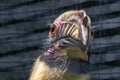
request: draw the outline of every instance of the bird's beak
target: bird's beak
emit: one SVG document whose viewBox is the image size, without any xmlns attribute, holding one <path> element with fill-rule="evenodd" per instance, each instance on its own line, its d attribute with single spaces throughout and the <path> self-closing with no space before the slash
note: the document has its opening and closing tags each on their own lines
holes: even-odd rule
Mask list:
<svg viewBox="0 0 120 80">
<path fill-rule="evenodd" d="M 93 34 L 91 34 L 92 31 L 89 25 L 91 24 L 88 16 L 87 16 L 82 20 L 84 21 L 78 20 L 77 22 L 73 22 L 67 21 L 60 22 L 60 26 L 56 28 L 58 29 L 56 31 L 54 37 L 51 38 L 51 43 L 55 45 L 56 47 L 56 45 L 62 47 L 66 47 L 67 45 L 67 47 L 71 46 L 74 47 L 78 47 L 84 50 L 87 50 L 87 48 L 91 42 L 92 40 Z"/>
<path fill-rule="evenodd" d="M 56 35 L 56 36 L 51 39 L 51 43 L 58 47 L 62 48 L 65 47 L 69 46 L 67 47 L 71 46 L 75 46 L 80 47 L 80 45 L 83 45 L 82 37 L 82 33 L 81 30 L 82 32 L 81 28 L 77 25 L 73 23 L 69 23 L 65 22 L 66 23 L 62 23 Z"/>
</svg>

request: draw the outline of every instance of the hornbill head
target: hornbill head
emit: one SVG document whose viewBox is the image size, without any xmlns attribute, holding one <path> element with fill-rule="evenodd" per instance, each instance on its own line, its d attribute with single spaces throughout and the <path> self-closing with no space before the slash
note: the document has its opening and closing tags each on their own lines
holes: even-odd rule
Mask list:
<svg viewBox="0 0 120 80">
<path fill-rule="evenodd" d="M 51 24 L 49 33 L 49 37 L 50 41 L 56 49 L 58 49 L 66 51 L 67 55 L 68 55 L 73 58 L 79 57 L 80 53 L 85 53 L 84 57 L 82 56 L 83 59 L 86 60 L 88 59 L 87 52 L 89 46 L 93 38 L 93 32 L 91 28 L 91 21 L 89 17 L 84 10 L 79 10 L 81 11 L 70 11 L 66 12 L 60 16 Z M 76 53 L 76 54 L 73 53 L 77 52 Z"/>
<path fill-rule="evenodd" d="M 89 17 L 85 12 L 84 10 L 71 10 L 73 11 L 68 11 L 59 16 L 55 21 L 51 24 L 49 34 L 49 40 L 51 43 L 49 48 L 44 52 L 40 55 L 36 61 L 31 73 L 30 80 L 87 80 L 88 76 L 88 75 L 84 73 L 84 72 L 88 71 L 88 67 L 89 68 L 87 63 L 82 62 L 79 60 L 77 59 L 88 60 L 87 51 L 90 44 L 93 38 L 93 33 L 91 27 L 91 22 Z M 49 47 L 48 44 L 47 47 Z M 51 45 L 52 43 L 52 47 Z"/>
</svg>

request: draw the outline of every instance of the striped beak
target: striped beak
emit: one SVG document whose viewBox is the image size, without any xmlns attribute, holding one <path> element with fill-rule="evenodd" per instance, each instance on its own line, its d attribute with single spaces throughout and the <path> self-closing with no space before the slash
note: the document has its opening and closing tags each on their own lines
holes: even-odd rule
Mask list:
<svg viewBox="0 0 120 80">
<path fill-rule="evenodd" d="M 60 23 L 54 24 L 51 25 L 49 34 L 51 43 L 55 46 L 60 48 L 67 47 L 78 47 L 84 50 L 86 50 L 88 45 L 89 36 L 89 32 L 90 28 L 89 27 L 85 27 L 81 22 L 81 21 L 74 22 L 66 21 L 61 21 Z"/>
</svg>

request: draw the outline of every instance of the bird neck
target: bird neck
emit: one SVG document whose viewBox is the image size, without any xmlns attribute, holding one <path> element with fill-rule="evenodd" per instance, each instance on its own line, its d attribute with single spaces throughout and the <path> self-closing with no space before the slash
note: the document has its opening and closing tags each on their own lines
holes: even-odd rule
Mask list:
<svg viewBox="0 0 120 80">
<path fill-rule="evenodd" d="M 62 49 L 50 48 L 48 49 L 47 54 L 47 55 L 54 56 L 52 57 L 57 56 L 63 55 L 69 58 L 70 59 L 78 59 L 88 61 L 88 58 L 87 51 L 83 51 L 82 49 L 75 47 L 69 47 Z"/>
<path fill-rule="evenodd" d="M 83 60 L 88 61 L 88 58 L 87 51 L 83 51 L 82 49 L 74 47 L 70 47 L 63 49 L 62 52 L 64 54 L 69 58 L 74 59 L 79 59 Z"/>
</svg>

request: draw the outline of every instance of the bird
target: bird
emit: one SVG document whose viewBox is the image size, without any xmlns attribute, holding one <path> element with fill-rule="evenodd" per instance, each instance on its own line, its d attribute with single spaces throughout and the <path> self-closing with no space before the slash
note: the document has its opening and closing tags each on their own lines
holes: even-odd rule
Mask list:
<svg viewBox="0 0 120 80">
<path fill-rule="evenodd" d="M 91 27 L 91 20 L 84 10 L 70 10 L 61 14 L 51 23 L 49 33 L 48 32 L 49 39 L 48 37 L 50 44 L 49 42 L 50 47 L 48 48 L 42 53 L 40 55 L 36 60 L 33 65 L 30 75 L 29 80 L 88 80 L 89 76 L 88 74 L 90 70 L 89 69 L 89 56 L 87 52 L 88 52 L 89 47 L 92 42 L 94 37 L 94 33 Z"/>
</svg>

